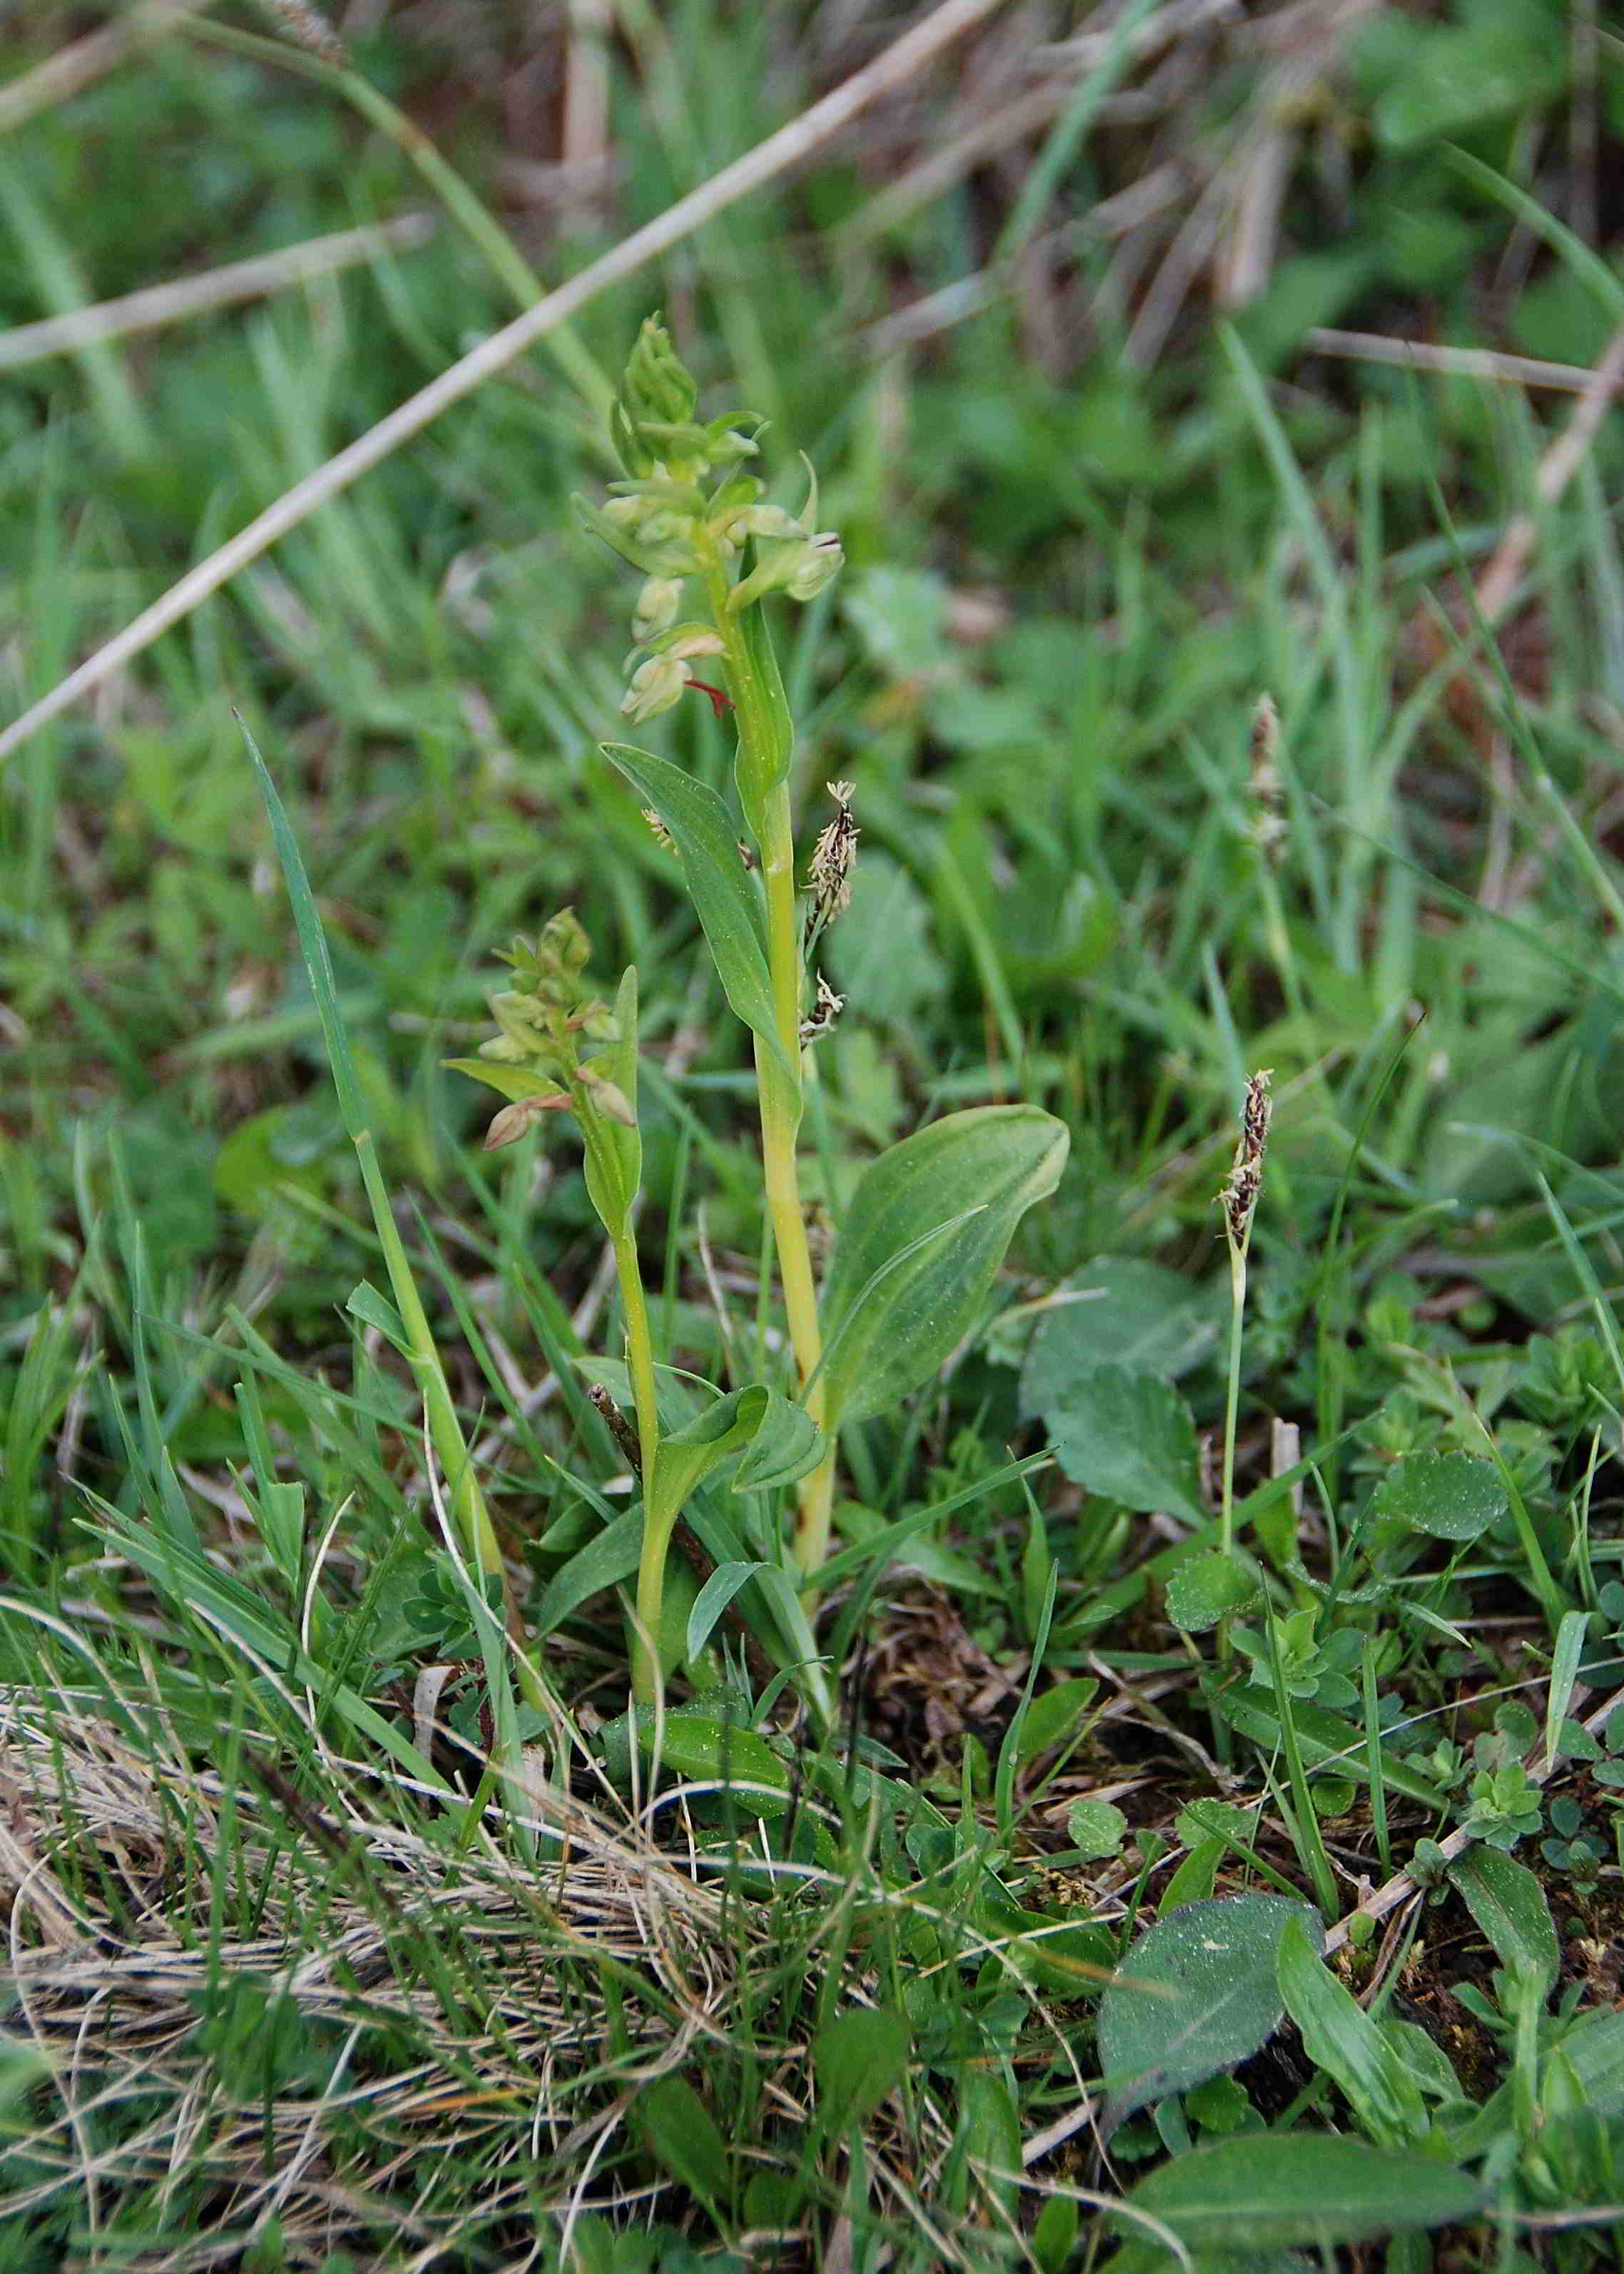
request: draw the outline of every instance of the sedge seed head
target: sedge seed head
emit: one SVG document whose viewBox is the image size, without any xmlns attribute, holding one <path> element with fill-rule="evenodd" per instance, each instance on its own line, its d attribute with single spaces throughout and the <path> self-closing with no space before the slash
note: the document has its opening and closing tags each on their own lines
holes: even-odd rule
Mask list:
<svg viewBox="0 0 1624 2274">
<path fill-rule="evenodd" d="M 1240 1133 L 1229 1178 L 1218 1197 L 1225 1215 L 1227 1233 L 1233 1249 L 1243 1252 L 1247 1244 L 1261 1187 L 1262 1167 L 1272 1115 L 1270 1094 L 1271 1070 L 1263 1069 L 1252 1075 L 1242 1107 Z"/>
<path fill-rule="evenodd" d="M 1264 862 L 1271 869 L 1279 865 L 1287 833 L 1282 784 L 1278 763 L 1280 716 L 1272 697 L 1266 692 L 1259 697 L 1254 711 L 1249 741 L 1248 760 L 1251 814 L 1246 832 Z"/>
<path fill-rule="evenodd" d="M 333 67 L 342 69 L 350 60 L 344 42 L 327 18 L 307 0 L 260 0 L 265 8 L 285 37 Z"/>
</svg>

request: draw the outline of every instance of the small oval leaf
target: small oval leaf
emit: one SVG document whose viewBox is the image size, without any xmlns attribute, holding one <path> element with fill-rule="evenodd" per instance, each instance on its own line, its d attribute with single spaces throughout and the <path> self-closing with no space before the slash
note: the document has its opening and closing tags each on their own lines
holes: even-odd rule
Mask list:
<svg viewBox="0 0 1624 2274">
<path fill-rule="evenodd" d="M 1372 1502 L 1372 1513 L 1380 1519 L 1399 1522 L 1438 1538 L 1458 1542 L 1471 1542 L 1507 1511 L 1509 1502 L 1504 1482 L 1494 1462 L 1462 1452 L 1418 1452 L 1407 1455 L 1378 1487 Z"/>
<path fill-rule="evenodd" d="M 1277 1979 L 1277 1949 L 1287 1920 L 1302 1918 L 1316 1951 L 1323 1946 L 1323 1929 L 1309 1907 L 1280 1895 L 1245 1894 L 1190 1904 L 1155 1924 L 1132 1946 L 1099 2008 L 1098 2048 L 1108 2102 L 1104 2121 L 1108 2131 L 1137 2109 L 1229 2069 L 1258 2050 L 1279 2026 L 1283 2011 Z"/>
<path fill-rule="evenodd" d="M 1256 1577 L 1233 1558 L 1216 1551 L 1198 1555 L 1179 1565 L 1169 1579 L 1166 1593 L 1167 1614 L 1174 1624 L 1186 1633 L 1205 1632 L 1252 1601 L 1259 1591 Z"/>
<path fill-rule="evenodd" d="M 1020 1105 L 971 1109 L 945 1117 L 889 1149 L 864 1170 L 852 1197 L 823 1302 L 826 1400 L 830 1416 L 855 1421 L 889 1410 L 930 1376 L 975 1325 L 1022 1214 L 1055 1188 L 1066 1157 L 1070 1135 L 1061 1122 L 1035 1107 Z"/>
<path fill-rule="evenodd" d="M 913 2038 L 909 2022 L 901 2012 L 890 2008 L 849 2010 L 836 2016 L 812 2040 L 811 2057 L 818 2090 L 819 2113 L 829 2135 L 838 2137 L 874 2112 L 896 2086 L 906 2073 Z"/>
<path fill-rule="evenodd" d="M 667 2074 L 633 2096 L 632 2113 L 645 2144 L 663 2169 L 690 2193 L 712 2204 L 725 2201 L 727 2186 L 727 2156 L 720 2131 L 710 2112 L 693 2087 L 679 2075 Z"/>
</svg>

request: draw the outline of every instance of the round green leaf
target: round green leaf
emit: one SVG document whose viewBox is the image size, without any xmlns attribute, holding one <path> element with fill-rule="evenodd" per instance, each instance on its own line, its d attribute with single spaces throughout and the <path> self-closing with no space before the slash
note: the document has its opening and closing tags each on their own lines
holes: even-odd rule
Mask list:
<svg viewBox="0 0 1624 2274">
<path fill-rule="evenodd" d="M 1217 1551 L 1195 1556 L 1178 1566 L 1169 1578 L 1166 1596 L 1168 1614 L 1175 1625 L 1187 1633 L 1204 1632 L 1217 1625 L 1223 1618 L 1245 1607 L 1258 1594 L 1258 1582 L 1244 1565 Z"/>
<path fill-rule="evenodd" d="M 1101 1255 L 1063 1284 L 1034 1330 L 1021 1378 L 1022 1411 L 1047 1417 L 1052 1406 L 1061 1405 L 1077 1374 L 1101 1364 L 1110 1363 L 1171 1379 L 1187 1372 L 1214 1348 L 1220 1329 L 1219 1291 L 1146 1260 Z"/>
<path fill-rule="evenodd" d="M 1072 1803 L 1067 1817 L 1067 1833 L 1071 1846 L 1084 1861 L 1113 1857 L 1120 1852 L 1127 1831 L 1127 1820 L 1123 1811 L 1110 1802 L 1086 1799 Z"/>
<path fill-rule="evenodd" d="M 1056 1457 L 1069 1479 L 1132 1510 L 1176 1512 L 1196 1521 L 1203 1520 L 1195 1431 L 1189 1408 L 1178 1393 L 1158 1377 L 1107 1363 L 1079 1373 L 1048 1409 L 1046 1415 Z"/>
<path fill-rule="evenodd" d="M 1508 1496 L 1499 1468 L 1491 1460 L 1459 1452 L 1419 1452 L 1408 1455 L 1376 1489 L 1371 1508 L 1379 1519 L 1396 1521 L 1439 1538 L 1458 1542 L 1471 1542 L 1507 1511 Z"/>
</svg>

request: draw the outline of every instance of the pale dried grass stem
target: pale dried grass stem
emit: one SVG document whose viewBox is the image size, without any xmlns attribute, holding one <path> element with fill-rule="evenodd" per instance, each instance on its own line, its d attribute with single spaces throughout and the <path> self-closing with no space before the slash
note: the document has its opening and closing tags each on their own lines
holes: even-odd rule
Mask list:
<svg viewBox="0 0 1624 2274">
<path fill-rule="evenodd" d="M 268 253 L 144 289 L 64 314 L 0 332 L 0 370 L 11 370 L 102 342 L 145 332 L 266 296 L 370 260 L 380 252 L 415 250 L 434 235 L 434 217 L 413 210 L 379 224 L 327 234 Z"/>
</svg>

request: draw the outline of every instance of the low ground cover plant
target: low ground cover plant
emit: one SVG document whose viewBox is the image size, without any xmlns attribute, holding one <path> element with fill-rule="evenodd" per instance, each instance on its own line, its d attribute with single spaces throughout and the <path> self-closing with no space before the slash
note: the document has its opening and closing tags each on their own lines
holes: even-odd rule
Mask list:
<svg viewBox="0 0 1624 2274">
<path fill-rule="evenodd" d="M 862 197 L 837 163 L 756 238 L 711 228 L 665 282 L 595 307 L 560 354 L 580 411 L 518 378 L 471 405 L 455 450 L 334 507 L 102 717 L 28 743 L 4 782 L 5 1117 L 0 1837 L 11 1969 L 0 2031 L 0 2266 L 640 2270 L 791 2267 L 1599 2274 L 1624 2255 L 1619 1258 L 1618 440 L 1603 383 L 1621 310 L 1596 151 L 1612 147 L 1612 49 L 1527 11 L 1379 11 L 1314 64 L 1315 131 L 1266 78 L 1288 249 L 1235 326 L 1196 326 L 1126 259 L 1081 290 L 1113 211 L 1154 233 L 1169 180 L 1250 181 L 1228 105 L 1128 162 L 1186 38 L 1152 9 L 1081 27 L 1063 104 L 1008 195 L 978 180 L 942 222 L 919 203 L 965 134 L 910 146 Z M 169 463 L 147 446 L 167 403 L 102 346 L 7 430 L 41 675 L 78 651 L 154 529 L 192 558 L 175 500 L 214 452 L 248 499 L 315 459 L 378 374 L 320 290 L 195 356 Z M 452 216 L 458 246 L 379 271 L 387 350 L 415 380 L 534 274 L 468 187 L 326 38 L 298 70 Z M 608 83 L 650 94 L 625 192 L 641 215 L 724 127 L 708 90 L 780 84 L 808 26 L 706 8 L 674 34 L 627 10 Z M 267 92 L 278 50 L 225 19 L 185 32 L 245 101 L 221 180 L 282 179 L 276 132 L 334 198 L 356 152 Z M 1346 380 L 1330 323 L 1398 323 L 1417 335 L 1497 306 L 1493 364 Z M 49 216 L 71 150 L 52 119 L 0 174 L 0 215 L 60 299 L 71 292 Z M 205 83 L 158 52 L 142 95 L 168 134 Z M 1120 329 L 1054 382 L 1060 311 Z M 1551 441 L 1537 409 L 1559 347 L 1581 408 Z M 1091 172 L 1062 240 L 1033 233 L 1080 150 Z M 936 297 L 992 204 L 985 274 Z"/>
</svg>

